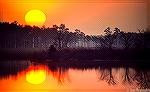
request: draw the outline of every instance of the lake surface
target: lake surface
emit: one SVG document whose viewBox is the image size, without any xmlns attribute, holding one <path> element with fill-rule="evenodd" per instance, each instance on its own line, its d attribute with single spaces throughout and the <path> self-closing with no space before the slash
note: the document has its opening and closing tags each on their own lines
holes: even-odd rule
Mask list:
<svg viewBox="0 0 150 92">
<path fill-rule="evenodd" d="M 70 63 L 72 64 L 66 63 L 60 64 L 47 62 L 43 63 L 27 61 L 28 60 L 12 60 L 8 61 L 1 61 L 0 64 L 0 89 L 4 92 L 57 92 L 101 92 L 99 91 L 106 92 L 134 92 L 138 90 L 149 89 L 150 87 L 150 69 L 147 67 L 139 65 L 121 65 L 105 64 L 105 65 L 94 62 L 95 63 L 81 63 L 83 64 L 75 63 Z"/>
</svg>

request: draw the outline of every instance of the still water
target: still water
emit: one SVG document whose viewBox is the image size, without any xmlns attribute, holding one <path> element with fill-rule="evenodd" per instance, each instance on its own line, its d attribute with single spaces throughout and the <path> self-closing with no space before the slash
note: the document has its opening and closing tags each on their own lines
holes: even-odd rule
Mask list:
<svg viewBox="0 0 150 92">
<path fill-rule="evenodd" d="M 139 66 L 135 65 L 120 65 L 106 64 L 90 63 L 85 63 L 81 64 L 75 63 L 60 63 L 48 62 L 44 63 L 34 62 L 23 60 L 18 61 L 13 60 L 15 61 L 1 61 L 0 64 L 0 90 L 3 92 L 101 92 L 99 91 L 108 92 L 135 92 L 135 90 L 145 89 L 149 89 L 150 87 L 150 71 L 148 67 Z"/>
</svg>

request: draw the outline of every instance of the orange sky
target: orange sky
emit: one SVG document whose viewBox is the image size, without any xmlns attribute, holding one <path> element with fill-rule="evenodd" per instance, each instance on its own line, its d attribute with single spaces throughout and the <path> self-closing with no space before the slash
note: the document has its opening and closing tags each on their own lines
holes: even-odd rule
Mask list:
<svg viewBox="0 0 150 92">
<path fill-rule="evenodd" d="M 137 29 L 142 29 L 147 27 L 148 14 L 147 11 L 147 1 L 149 0 L 1 0 L 0 3 L 0 21 L 7 21 L 11 22 L 16 20 L 21 24 L 26 24 L 24 18 L 27 11 L 34 9 L 39 9 L 43 11 L 46 15 L 47 19 L 44 25 L 48 26 L 52 26 L 54 24 L 60 25 L 62 23 L 66 24 L 67 27 L 70 28 L 70 31 L 74 31 L 76 28 L 79 29 L 85 33 L 88 34 L 92 35 L 103 34 L 103 30 L 107 28 L 109 26 L 113 28 L 114 27 L 118 27 L 123 31 L 137 31 Z"/>
</svg>

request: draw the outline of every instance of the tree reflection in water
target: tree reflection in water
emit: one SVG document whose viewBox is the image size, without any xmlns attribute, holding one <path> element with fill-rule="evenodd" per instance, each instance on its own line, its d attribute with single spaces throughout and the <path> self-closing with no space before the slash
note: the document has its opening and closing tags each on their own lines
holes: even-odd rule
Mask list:
<svg viewBox="0 0 150 92">
<path fill-rule="evenodd" d="M 106 68 L 101 68 L 101 71 L 100 80 L 104 80 L 110 85 L 115 85 L 116 84 L 116 80 L 115 82 L 114 77 L 112 73 L 112 67 L 109 66 L 109 67 L 105 69 Z"/>
<path fill-rule="evenodd" d="M 69 75 L 68 74 L 68 70 L 70 70 L 65 67 L 60 67 L 56 65 L 51 64 L 53 65 L 49 64 L 48 66 L 50 71 L 51 71 L 52 74 L 55 79 L 57 79 L 58 83 L 58 85 L 61 85 L 59 86 L 64 85 L 62 84 L 66 81 L 70 81 Z"/>
<path fill-rule="evenodd" d="M 104 80 L 105 81 L 110 85 L 115 85 L 119 83 L 128 84 L 132 84 L 130 85 L 136 84 L 137 88 L 143 89 L 147 89 L 150 88 L 150 70 L 148 66 L 142 66 L 142 67 L 138 65 L 134 64 L 134 66 L 130 65 L 117 65 L 113 66 L 112 64 L 101 64 L 100 62 L 96 63 L 84 63 L 86 62 L 82 63 L 70 62 L 64 63 L 51 62 L 44 64 L 48 68 L 47 72 L 53 76 L 53 78 L 57 79 L 58 83 L 59 86 L 63 85 L 66 81 L 70 82 L 71 81 L 69 77 L 69 69 L 73 69 L 85 71 L 83 70 L 93 70 L 91 69 L 97 70 L 99 74 L 98 75 L 100 80 Z M 38 65 L 36 61 L 35 64 L 31 64 L 31 62 L 27 62 L 22 61 L 18 62 L 14 62 L 10 61 L 12 62 L 1 62 L 0 65 L 0 79 L 6 79 L 10 76 L 17 76 L 18 73 L 26 70 L 30 66 Z M 123 69 L 122 74 L 123 75 L 119 81 L 117 81 L 116 74 L 118 74 L 120 75 L 118 71 L 116 72 L 112 71 L 115 70 L 120 70 L 118 69 Z M 42 64 L 41 62 L 40 64 Z M 145 67 L 147 68 L 144 68 Z M 121 80 L 123 81 L 120 81 Z"/>
<path fill-rule="evenodd" d="M 136 83 L 139 88 L 142 89 L 149 89 L 150 87 L 150 72 L 146 69 L 137 69 L 135 70 L 136 72 L 133 79 Z"/>
<path fill-rule="evenodd" d="M 148 67 L 144 66 L 141 66 L 143 67 L 137 65 L 137 67 L 135 64 L 135 67 L 126 66 L 123 68 L 123 72 L 122 83 L 125 84 L 135 85 L 134 84 L 138 87 L 136 88 L 143 89 L 149 89 L 150 87 L 150 71 Z M 115 79 L 116 79 L 114 75 L 116 74 L 112 74 L 115 72 L 112 72 L 113 67 L 114 68 L 118 68 L 119 67 L 104 66 L 102 67 L 101 65 L 100 68 L 98 70 L 100 74 L 98 75 L 100 75 L 99 79 L 101 80 L 105 80 L 108 84 L 113 85 L 117 84 Z M 147 68 L 144 68 L 145 67 Z"/>
<path fill-rule="evenodd" d="M 133 71 L 132 73 L 129 67 L 125 67 L 124 69 L 123 82 L 123 83 L 127 84 L 125 83 L 129 84 L 132 84 L 133 80 Z"/>
</svg>

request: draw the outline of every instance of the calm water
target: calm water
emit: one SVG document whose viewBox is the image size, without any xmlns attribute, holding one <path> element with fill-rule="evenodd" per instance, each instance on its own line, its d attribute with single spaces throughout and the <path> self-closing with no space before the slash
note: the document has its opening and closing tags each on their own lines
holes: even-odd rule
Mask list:
<svg viewBox="0 0 150 92">
<path fill-rule="evenodd" d="M 47 63 L 47 62 L 43 64 L 35 62 L 27 61 L 22 61 L 1 61 L 0 64 L 0 89 L 4 92 L 56 92 L 97 92 L 101 91 L 106 92 L 131 92 L 136 89 L 149 89 L 150 87 L 150 69 L 139 65 L 126 65 L 128 66 L 122 65 L 117 65 L 109 64 L 111 65 L 106 64 L 106 65 L 95 63 L 80 64 L 76 63 L 71 63 L 73 64 L 67 63 L 60 64 L 54 63 Z"/>
</svg>

